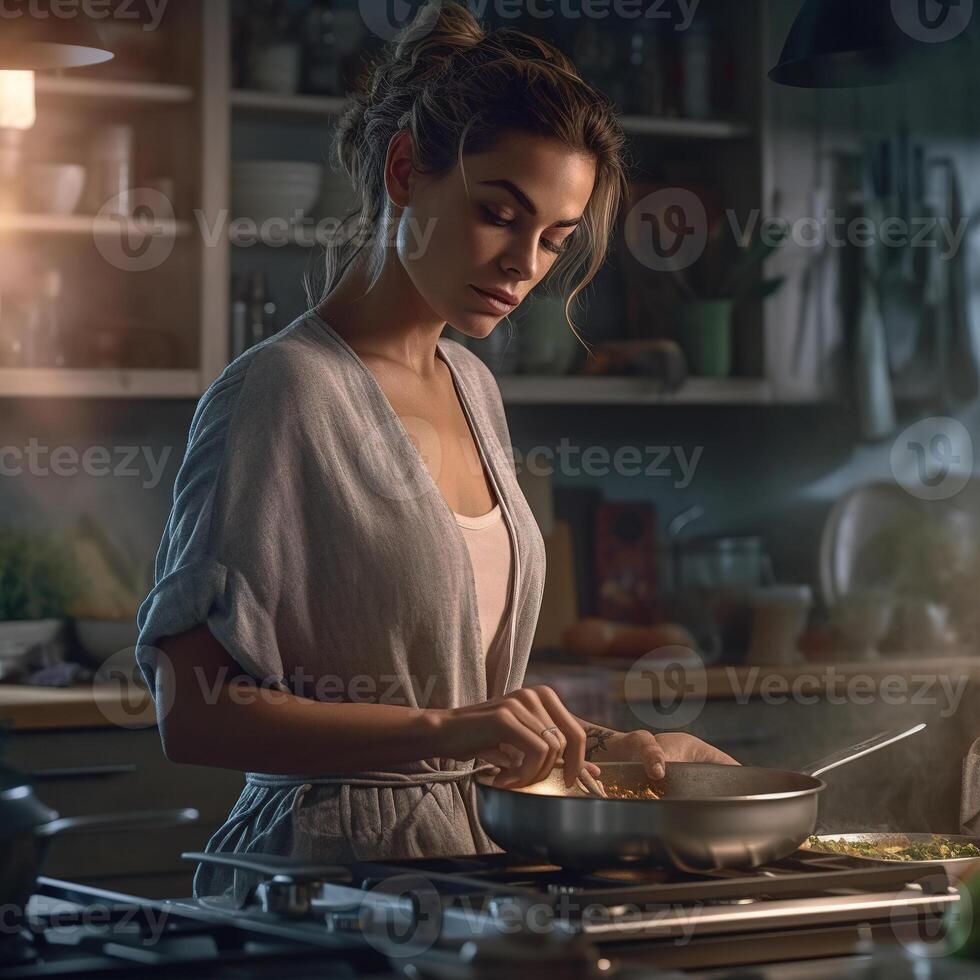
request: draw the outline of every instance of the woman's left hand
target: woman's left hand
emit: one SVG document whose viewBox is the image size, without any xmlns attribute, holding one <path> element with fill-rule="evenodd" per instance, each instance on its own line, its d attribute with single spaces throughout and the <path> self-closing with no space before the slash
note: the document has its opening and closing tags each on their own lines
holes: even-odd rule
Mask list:
<svg viewBox="0 0 980 980">
<path fill-rule="evenodd" d="M 701 739 L 685 733 L 664 733 L 657 735 L 642 729 L 633 731 L 616 733 L 603 739 L 601 750 L 592 755 L 591 759 L 601 767 L 606 762 L 642 761 L 650 779 L 662 779 L 665 775 L 665 762 L 701 762 L 730 765 L 739 765 L 735 759 Z"/>
</svg>

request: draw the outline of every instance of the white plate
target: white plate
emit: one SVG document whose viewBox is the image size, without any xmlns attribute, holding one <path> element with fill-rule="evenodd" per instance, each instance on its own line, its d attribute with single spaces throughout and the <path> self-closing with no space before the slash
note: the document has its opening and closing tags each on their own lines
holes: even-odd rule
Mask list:
<svg viewBox="0 0 980 980">
<path fill-rule="evenodd" d="M 830 607 L 841 596 L 857 590 L 892 590 L 896 568 L 882 566 L 869 551 L 868 546 L 881 532 L 899 522 L 913 525 L 925 516 L 924 505 L 895 483 L 879 482 L 856 487 L 836 502 L 825 523 L 820 542 L 820 583 L 824 601 Z"/>
</svg>

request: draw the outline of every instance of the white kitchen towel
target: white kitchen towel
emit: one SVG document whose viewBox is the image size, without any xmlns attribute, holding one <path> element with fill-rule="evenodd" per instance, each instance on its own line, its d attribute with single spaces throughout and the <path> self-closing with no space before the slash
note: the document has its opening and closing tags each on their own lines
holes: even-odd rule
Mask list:
<svg viewBox="0 0 980 980">
<path fill-rule="evenodd" d="M 971 836 L 980 836 L 980 737 L 971 746 L 963 762 L 960 821 L 962 833 Z"/>
</svg>

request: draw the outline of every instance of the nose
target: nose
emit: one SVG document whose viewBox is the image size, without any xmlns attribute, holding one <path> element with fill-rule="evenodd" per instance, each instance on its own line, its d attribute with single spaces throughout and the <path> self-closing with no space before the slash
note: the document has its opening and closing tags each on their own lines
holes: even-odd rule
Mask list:
<svg viewBox="0 0 980 980">
<path fill-rule="evenodd" d="M 538 265 L 537 242 L 532 239 L 516 240 L 501 259 L 501 265 L 507 276 L 516 282 L 533 281 L 538 273 Z"/>
</svg>

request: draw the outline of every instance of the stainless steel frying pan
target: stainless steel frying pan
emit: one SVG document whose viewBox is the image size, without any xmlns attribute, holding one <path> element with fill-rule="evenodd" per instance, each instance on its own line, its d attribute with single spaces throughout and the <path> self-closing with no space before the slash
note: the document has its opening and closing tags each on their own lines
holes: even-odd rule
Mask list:
<svg viewBox="0 0 980 980">
<path fill-rule="evenodd" d="M 800 771 L 694 763 L 668 763 L 666 778 L 658 784 L 651 783 L 641 762 L 602 764 L 602 782 L 628 789 L 652 788 L 662 795 L 660 800 L 602 799 L 564 786 L 561 769 L 555 769 L 547 779 L 520 789 L 494 788 L 490 774 L 475 777 L 481 826 L 500 847 L 565 867 L 587 869 L 629 863 L 666 864 L 691 871 L 752 867 L 782 858 L 796 850 L 814 831 L 819 793 L 827 786 L 820 774 L 892 744 L 926 728 L 923 724 L 882 733 L 816 762 Z"/>
</svg>

